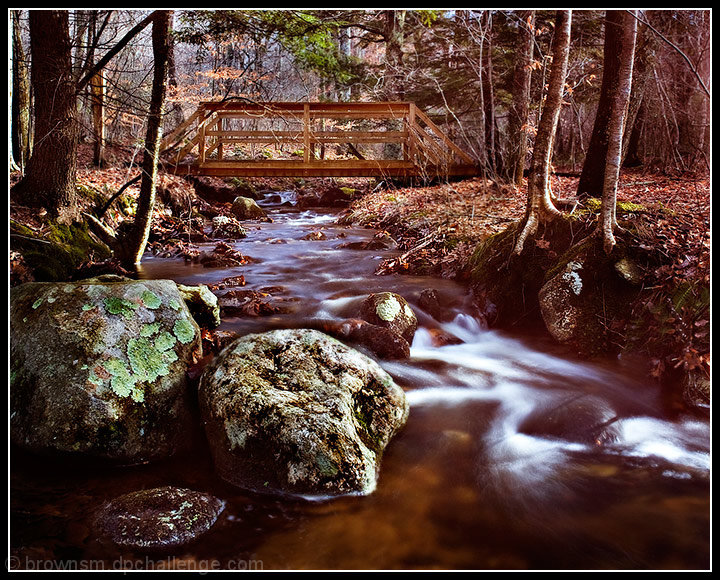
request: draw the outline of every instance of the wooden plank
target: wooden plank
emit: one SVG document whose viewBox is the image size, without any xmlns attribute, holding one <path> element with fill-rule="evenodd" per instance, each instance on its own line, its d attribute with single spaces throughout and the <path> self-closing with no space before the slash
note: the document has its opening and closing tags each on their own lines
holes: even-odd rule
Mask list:
<svg viewBox="0 0 720 580">
<path fill-rule="evenodd" d="M 424 112 L 419 109 L 417 111 L 417 115 L 445 144 L 447 146 L 467 163 L 469 164 L 473 164 L 474 160 L 457 146 L 455 143 L 450 140 Z"/>
<path fill-rule="evenodd" d="M 309 103 L 305 103 L 304 106 L 303 129 L 304 155 L 304 162 L 308 163 L 310 159 L 310 110 Z"/>
<path fill-rule="evenodd" d="M 183 131 L 187 128 L 203 113 L 202 109 L 198 109 L 187 119 L 177 127 L 175 129 L 171 134 L 164 138 L 161 144 L 161 151 L 167 149 L 171 143 L 179 137 Z"/>
</svg>

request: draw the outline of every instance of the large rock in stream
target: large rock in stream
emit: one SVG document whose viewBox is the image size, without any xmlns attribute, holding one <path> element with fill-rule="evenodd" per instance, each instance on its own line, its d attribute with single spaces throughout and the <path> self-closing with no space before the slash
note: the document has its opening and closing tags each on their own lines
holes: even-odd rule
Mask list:
<svg viewBox="0 0 720 580">
<path fill-rule="evenodd" d="M 411 345 L 418 326 L 418 322 L 415 314 L 407 301 L 400 295 L 390 292 L 371 293 L 360 305 L 360 318 L 370 323 L 387 329 L 402 337 Z"/>
<path fill-rule="evenodd" d="M 13 443 L 36 452 L 57 452 L 97 457 L 125 463 L 137 463 L 169 456 L 180 447 L 189 419 L 186 371 L 200 347 L 200 332 L 174 282 L 167 280 L 135 281 L 114 277 L 111 282 L 101 278 L 69 283 L 28 283 L 12 289 L 10 301 L 10 432 Z"/>
<path fill-rule="evenodd" d="M 265 211 L 252 199 L 243 196 L 239 196 L 234 199 L 231 210 L 234 216 L 240 220 L 261 219 L 266 217 Z"/>
<path fill-rule="evenodd" d="M 242 337 L 227 347 L 204 372 L 199 389 L 200 406 L 217 471 L 224 480 L 243 488 L 257 491 L 319 496 L 371 493 L 375 487 L 382 453 L 392 437 L 408 419 L 408 405 L 404 392 L 376 362 L 355 350 L 318 331 L 303 330 L 279 330 Z"/>
</svg>

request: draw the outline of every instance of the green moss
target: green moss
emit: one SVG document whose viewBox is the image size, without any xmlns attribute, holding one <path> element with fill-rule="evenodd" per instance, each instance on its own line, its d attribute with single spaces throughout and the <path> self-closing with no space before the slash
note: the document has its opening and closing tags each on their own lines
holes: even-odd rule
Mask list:
<svg viewBox="0 0 720 580">
<path fill-rule="evenodd" d="M 181 306 L 180 302 L 175 299 L 171 299 L 169 302 L 169 306 L 173 309 L 177 311 L 181 310 L 182 306 Z"/>
<path fill-rule="evenodd" d="M 175 337 L 168 332 L 163 332 L 155 339 L 154 346 L 158 351 L 163 352 L 167 351 L 175 346 L 176 341 Z"/>
<path fill-rule="evenodd" d="M 186 344 L 190 343 L 195 337 L 195 329 L 191 322 L 186 319 L 181 319 L 176 321 L 173 328 L 173 333 L 181 343 Z"/>
<path fill-rule="evenodd" d="M 640 213 L 648 211 L 646 207 L 632 202 L 624 201 L 616 201 L 616 211 L 619 213 Z M 599 198 L 592 197 L 584 200 L 583 204 L 586 210 L 595 213 L 601 212 L 602 202 Z"/>
<path fill-rule="evenodd" d="M 147 338 L 142 337 L 128 340 L 127 353 L 130 366 L 138 381 L 151 382 L 161 376 L 166 376 L 170 371 L 167 358 L 162 351 L 156 349 L 154 343 Z"/>
<path fill-rule="evenodd" d="M 148 290 L 147 290 L 142 293 L 141 298 L 145 306 L 149 309 L 156 309 L 162 305 L 162 301 L 156 294 Z"/>
<path fill-rule="evenodd" d="M 140 337 L 149 337 L 157 333 L 160 327 L 160 323 L 156 322 L 154 323 L 148 324 L 143 327 L 140 332 Z"/>
<path fill-rule="evenodd" d="M 116 395 L 124 398 L 132 395 L 136 389 L 136 379 L 130 374 L 122 361 L 116 358 L 113 358 L 103 362 L 103 366 L 107 372 L 111 375 L 110 384 L 111 388 Z M 132 398 L 137 401 L 137 395 Z"/>
<path fill-rule="evenodd" d="M 41 236 L 19 224 L 11 222 L 11 235 L 12 248 L 20 252 L 26 263 L 32 271 L 36 281 L 57 281 L 69 279 L 73 271 L 82 263 L 89 260 L 99 261 L 107 259 L 112 255 L 108 247 L 92 238 L 86 224 L 78 223 L 68 225 L 50 221 L 47 225 L 45 234 Z"/>
<path fill-rule="evenodd" d="M 106 309 L 110 314 L 121 315 L 127 319 L 132 319 L 139 305 L 126 299 L 112 296 L 105 299 L 104 303 Z"/>
</svg>

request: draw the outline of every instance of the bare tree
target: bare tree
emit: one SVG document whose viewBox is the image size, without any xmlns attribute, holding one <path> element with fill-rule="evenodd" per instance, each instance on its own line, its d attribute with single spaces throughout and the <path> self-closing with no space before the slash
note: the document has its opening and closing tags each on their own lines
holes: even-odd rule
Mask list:
<svg viewBox="0 0 720 580">
<path fill-rule="evenodd" d="M 517 240 L 513 253 L 519 255 L 522 251 L 527 237 L 535 233 L 540 223 L 550 221 L 561 214 L 552 201 L 549 179 L 554 137 L 556 132 L 567 72 L 571 30 L 572 11 L 559 10 L 556 15 L 554 36 L 552 44 L 553 59 L 548 91 L 534 144 L 529 176 L 526 213 L 524 226 Z"/>
<path fill-rule="evenodd" d="M 151 102 L 147 120 L 147 128 L 142 168 L 142 176 L 136 216 L 131 229 L 116 248 L 116 256 L 125 264 L 132 265 L 140 263 L 148 239 L 156 197 L 156 180 L 161 138 L 161 129 L 167 85 L 171 11 L 159 10 L 154 13 L 152 35 L 154 67 Z"/>
<path fill-rule="evenodd" d="M 29 158 L 32 145 L 30 122 L 30 81 L 20 31 L 20 12 L 15 9 L 12 13 L 12 54 L 13 64 L 12 105 L 12 127 L 11 138 L 13 159 L 18 163 L 21 170 L 23 170 Z"/>
<path fill-rule="evenodd" d="M 510 141 L 508 166 L 509 178 L 515 185 L 521 185 L 524 172 L 528 147 L 528 137 L 527 126 L 529 118 L 531 78 L 531 71 L 534 43 L 534 33 L 535 11 L 530 10 L 521 12 L 515 51 L 515 63 L 512 84 L 512 105 L 509 121 L 509 135 Z"/>
<path fill-rule="evenodd" d="M 618 228 L 616 217 L 616 198 L 622 155 L 623 133 L 632 87 L 632 79 L 637 29 L 637 23 L 633 11 L 622 11 L 617 23 L 620 28 L 619 42 L 616 48 L 619 58 L 619 69 L 616 83 L 612 88 L 611 112 L 608 125 L 608 148 L 606 158 L 602 197 L 601 220 L 600 224 L 604 250 L 609 255 L 616 243 L 614 233 Z"/>
</svg>

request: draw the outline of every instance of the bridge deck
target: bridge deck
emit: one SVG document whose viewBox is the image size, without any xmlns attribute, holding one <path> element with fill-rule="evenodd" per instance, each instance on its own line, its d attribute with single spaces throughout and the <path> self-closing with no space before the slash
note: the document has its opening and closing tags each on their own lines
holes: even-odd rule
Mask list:
<svg viewBox="0 0 720 580">
<path fill-rule="evenodd" d="M 252 177 L 333 177 L 352 176 L 401 178 L 412 177 L 471 176 L 478 174 L 474 160 L 447 137 L 428 116 L 410 102 L 354 103 L 248 103 L 229 101 L 202 103 L 198 110 L 163 141 L 163 150 L 176 150 L 173 158 L 164 162 L 167 169 L 181 175 L 194 175 Z M 244 154 L 263 146 L 282 151 L 288 148 L 296 148 L 292 159 L 237 159 L 238 146 Z M 367 158 L 369 153 L 383 152 L 390 145 L 401 159 Z M 340 158 L 325 158 L 326 147 L 341 146 L 346 147 L 346 154 Z"/>
</svg>

